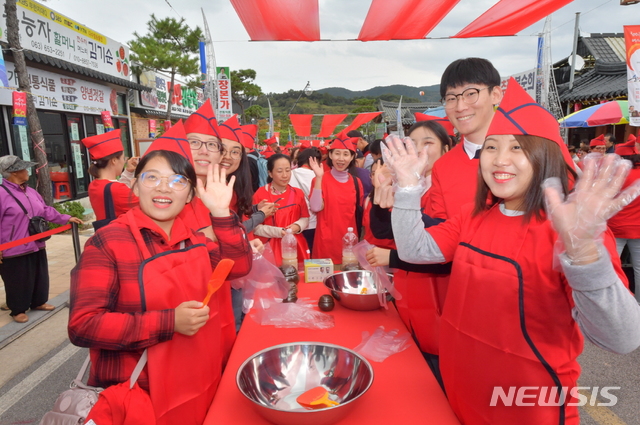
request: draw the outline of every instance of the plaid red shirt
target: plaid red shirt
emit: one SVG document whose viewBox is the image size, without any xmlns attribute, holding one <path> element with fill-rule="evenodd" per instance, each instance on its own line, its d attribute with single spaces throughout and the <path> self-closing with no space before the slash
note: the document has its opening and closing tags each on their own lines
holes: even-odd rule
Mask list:
<svg viewBox="0 0 640 425">
<path fill-rule="evenodd" d="M 126 381 L 130 376 L 144 349 L 164 341 L 172 340 L 174 332 L 174 309 L 142 312 L 138 273 L 143 257 L 123 216 L 96 233 L 86 244 L 79 262 L 71 273 L 70 312 L 68 331 L 70 340 L 74 345 L 90 348 L 91 362 L 89 385 L 105 387 Z M 251 270 L 252 254 L 245 232 L 236 214 L 227 217 L 210 219 L 218 241 L 214 243 L 198 232 L 197 237 L 200 243 L 206 243 L 213 268 L 224 257 L 236 262 L 228 278 L 233 279 L 246 275 Z M 137 207 L 130 211 L 135 217 L 146 245 L 152 255 L 179 248 L 180 243 L 184 241 L 186 246 L 192 245 L 189 238 L 191 231 L 180 218 L 176 218 L 169 240 L 156 224 Z M 137 380 L 141 387 L 148 390 L 148 377 L 145 369 Z"/>
</svg>

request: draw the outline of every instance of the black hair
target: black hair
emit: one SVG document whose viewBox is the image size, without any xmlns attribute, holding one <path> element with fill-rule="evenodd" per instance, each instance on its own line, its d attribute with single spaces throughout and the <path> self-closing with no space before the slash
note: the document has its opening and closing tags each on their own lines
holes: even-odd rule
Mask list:
<svg viewBox="0 0 640 425">
<path fill-rule="evenodd" d="M 355 168 L 355 163 L 357 156 L 356 152 L 354 151 L 349 150 L 353 155 L 353 157 L 350 163 L 348 164 L 347 169 L 351 174 L 355 174 L 352 170 Z M 329 153 L 326 160 L 327 164 L 330 168 L 333 168 L 333 163 L 330 154 L 333 149 L 329 149 Z"/>
<path fill-rule="evenodd" d="M 92 160 L 89 168 L 89 172 L 93 177 L 98 178 L 100 177 L 99 170 L 107 167 L 111 159 L 118 158 L 122 155 L 124 151 L 119 151 L 112 154 L 106 156 L 102 158 L 96 160 Z"/>
<path fill-rule="evenodd" d="M 297 159 L 297 164 L 300 168 L 305 165 L 309 165 L 310 158 L 315 158 L 319 162 L 320 162 L 322 155 L 320 151 L 317 147 L 311 147 L 307 148 L 300 152 Z"/>
<path fill-rule="evenodd" d="M 237 211 L 235 211 L 239 217 L 248 216 L 252 216 L 252 208 L 253 188 L 251 180 L 251 175 L 247 155 L 244 148 L 240 143 L 241 156 L 239 166 L 235 171 L 227 175 L 227 183 L 233 175 L 236 179 L 233 188 L 237 200 L 236 207 Z M 239 143 L 237 140 L 231 140 L 232 142 Z"/>
<path fill-rule="evenodd" d="M 347 133 L 347 137 L 353 138 L 351 137 L 363 138 L 364 140 L 364 137 L 362 133 L 360 131 L 356 130 L 352 130 Z"/>
<path fill-rule="evenodd" d="M 613 144 L 615 144 L 617 143 L 617 139 L 616 139 L 614 134 L 612 133 L 607 133 L 606 135 L 605 133 L 605 138 L 608 137 L 609 137 L 609 141 Z"/>
<path fill-rule="evenodd" d="M 197 177 L 193 166 L 189 160 L 183 156 L 175 152 L 164 150 L 156 150 L 144 155 L 140 160 L 135 170 L 134 175 L 137 178 L 150 160 L 159 157 L 164 159 L 168 162 L 174 173 L 182 175 L 186 177 L 190 181 L 191 185 L 190 191 L 191 197 L 195 196 L 195 189 Z"/>
<path fill-rule="evenodd" d="M 496 86 L 500 86 L 501 80 L 499 73 L 489 60 L 481 58 L 466 58 L 464 59 L 459 59 L 451 63 L 445 70 L 442 76 L 440 86 L 440 94 L 441 98 L 445 97 L 447 89 L 466 84 L 483 84 L 491 88 Z"/>
<path fill-rule="evenodd" d="M 439 122 L 432 120 L 426 121 L 420 121 L 415 123 L 411 126 L 407 132 L 407 134 L 409 137 L 412 132 L 418 128 L 423 127 L 433 132 L 438 139 L 440 140 L 441 144 L 441 150 L 443 154 L 452 148 L 451 140 L 445 129 Z"/>
<path fill-rule="evenodd" d="M 291 165 L 291 159 L 288 155 L 282 154 L 275 154 L 273 155 L 267 159 L 267 171 L 272 172 L 275 165 L 275 162 L 280 159 L 287 159 L 290 165 Z M 267 179 L 267 183 L 271 183 L 273 179 L 272 179 L 270 175 Z"/>
<path fill-rule="evenodd" d="M 384 143 L 383 139 L 375 139 L 369 146 L 369 153 L 377 155 L 381 155 L 382 151 L 381 150 L 381 144 Z"/>
</svg>

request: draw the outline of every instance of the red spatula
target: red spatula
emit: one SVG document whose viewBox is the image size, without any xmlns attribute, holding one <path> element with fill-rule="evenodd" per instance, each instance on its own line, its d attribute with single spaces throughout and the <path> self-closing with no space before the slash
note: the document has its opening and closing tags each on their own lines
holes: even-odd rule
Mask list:
<svg viewBox="0 0 640 425">
<path fill-rule="evenodd" d="M 328 398 L 329 394 L 327 390 L 323 386 L 319 386 L 306 391 L 296 398 L 297 402 L 302 406 L 308 408 L 319 408 L 332 407 L 341 404 Z"/>
<path fill-rule="evenodd" d="M 206 296 L 203 302 L 203 307 L 208 304 L 212 295 L 220 288 L 229 274 L 234 264 L 234 261 L 230 259 L 222 259 L 217 265 L 211 276 L 211 277 L 208 283 L 208 291 Z"/>
</svg>

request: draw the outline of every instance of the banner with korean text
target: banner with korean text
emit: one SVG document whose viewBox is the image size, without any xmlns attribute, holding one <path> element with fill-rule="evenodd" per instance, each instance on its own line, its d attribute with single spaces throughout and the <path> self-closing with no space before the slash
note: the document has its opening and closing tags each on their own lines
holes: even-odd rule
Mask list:
<svg viewBox="0 0 640 425">
<path fill-rule="evenodd" d="M 170 77 L 159 72 L 149 71 L 143 71 L 139 77 L 139 83 L 153 89 L 150 91 L 139 91 L 139 97 L 134 98 L 133 107 L 141 107 L 163 113 L 167 112 L 167 107 L 169 99 L 169 87 L 171 82 Z M 204 101 L 204 95 L 202 89 L 198 88 L 190 88 L 181 80 L 175 78 L 173 89 L 173 93 L 171 109 L 172 116 L 177 117 L 187 117 L 198 109 Z"/>
<path fill-rule="evenodd" d="M 232 105 L 231 89 L 230 72 L 229 67 L 216 67 L 218 97 L 217 114 L 216 118 L 220 121 L 225 121 L 233 116 Z"/>
<path fill-rule="evenodd" d="M 633 26 L 624 26 L 624 30 L 626 50 L 627 75 L 628 87 L 628 91 L 629 125 L 639 127 L 640 125 L 640 24 Z"/>
</svg>

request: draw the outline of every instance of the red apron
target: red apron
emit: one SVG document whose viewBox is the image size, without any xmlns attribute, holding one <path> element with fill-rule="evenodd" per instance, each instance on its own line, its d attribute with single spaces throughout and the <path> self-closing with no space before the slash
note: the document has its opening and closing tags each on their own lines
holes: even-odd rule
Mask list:
<svg viewBox="0 0 640 425">
<path fill-rule="evenodd" d="M 222 295 L 229 293 L 229 288 L 222 287 L 211 299 L 209 304 L 211 311 L 209 321 L 193 337 L 174 333 L 172 340 L 149 347 L 147 368 L 149 379 L 150 396 L 153 403 L 158 425 L 178 424 L 193 425 L 202 424 L 216 391 L 222 372 L 223 352 L 233 341 L 226 341 L 221 329 L 221 318 L 227 312 L 232 314 L 230 302 L 226 305 L 222 304 Z M 192 246 L 151 256 L 133 216 L 128 214 L 130 228 L 144 259 L 140 267 L 139 276 L 141 298 L 143 311 L 173 309 L 184 301 L 205 299 L 207 283 L 212 271 L 207 248 L 191 234 Z"/>
<path fill-rule="evenodd" d="M 526 395 L 535 394 L 533 406 L 514 406 L 507 406 L 499 399 L 494 407 L 490 405 L 496 386 L 508 394 L 510 387 L 545 387 L 547 401 L 551 392 L 575 386 L 579 375 L 579 366 L 576 360 L 583 348 L 583 338 L 571 314 L 572 305 L 571 291 L 563 275 L 551 269 L 556 235 L 548 221 L 524 224 L 521 217 L 505 217 L 497 207 L 475 218 L 460 236 L 460 243 L 455 252 L 447 296 L 441 321 L 440 360 L 442 376 L 449 401 L 458 418 L 466 425 L 528 425 L 579 424 L 578 408 L 566 406 L 566 402 L 574 402 L 568 397 L 564 405 L 541 406 L 537 390 L 530 390 Z"/>
<path fill-rule="evenodd" d="M 292 187 L 288 184 L 286 191 L 279 195 L 272 194 L 270 188 L 270 183 L 256 191 L 253 198 L 253 203 L 256 204 L 265 198 L 268 202 L 272 203 L 281 198 L 285 198 L 278 202 L 281 207 L 293 204 L 295 205 L 276 211 L 275 214 L 265 220 L 263 224 L 271 226 L 285 228 L 301 218 L 303 209 L 306 211 L 306 202 L 301 205 L 297 203 L 296 194 Z M 282 262 L 282 238 L 271 238 L 258 237 L 265 245 L 268 241 L 274 253 L 274 255 L 278 267 Z M 308 245 L 302 233 L 294 234 L 297 241 L 297 257 L 299 262 L 310 258 Z"/>
</svg>

